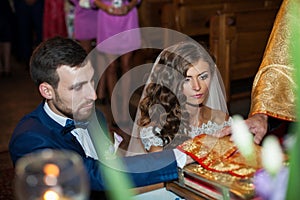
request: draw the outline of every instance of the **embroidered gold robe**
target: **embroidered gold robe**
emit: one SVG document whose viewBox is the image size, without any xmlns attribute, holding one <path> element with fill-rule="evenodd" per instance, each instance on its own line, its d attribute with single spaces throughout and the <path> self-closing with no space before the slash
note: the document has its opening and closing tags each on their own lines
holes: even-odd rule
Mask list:
<svg viewBox="0 0 300 200">
<path fill-rule="evenodd" d="M 290 16 L 288 10 L 290 4 L 290 0 L 284 0 L 276 17 L 273 27 L 264 55 L 263 60 L 253 83 L 252 94 L 252 99 L 250 112 L 250 116 L 258 113 L 262 113 L 277 118 L 290 121 L 295 121 L 296 119 L 295 82 L 293 78 L 294 70 L 290 56 L 291 55 L 289 47 L 290 47 L 291 28 L 289 26 L 289 20 Z"/>
</svg>

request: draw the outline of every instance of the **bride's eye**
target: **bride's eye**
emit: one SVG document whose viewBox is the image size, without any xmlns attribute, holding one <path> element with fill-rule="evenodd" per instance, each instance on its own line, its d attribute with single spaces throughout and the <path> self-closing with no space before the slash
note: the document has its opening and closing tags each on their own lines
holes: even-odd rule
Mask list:
<svg viewBox="0 0 300 200">
<path fill-rule="evenodd" d="M 201 80 L 206 80 L 208 77 L 209 76 L 208 73 L 203 73 L 205 74 L 200 74 L 198 78 Z"/>
<path fill-rule="evenodd" d="M 184 81 L 184 83 L 187 83 L 191 81 L 191 78 L 187 77 L 186 77 Z"/>
</svg>

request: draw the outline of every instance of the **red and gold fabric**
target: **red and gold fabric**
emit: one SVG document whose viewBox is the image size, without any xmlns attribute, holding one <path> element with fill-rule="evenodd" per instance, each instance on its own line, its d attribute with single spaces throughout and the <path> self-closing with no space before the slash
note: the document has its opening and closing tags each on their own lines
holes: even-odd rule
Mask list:
<svg viewBox="0 0 300 200">
<path fill-rule="evenodd" d="M 189 140 L 178 146 L 178 149 L 184 152 L 195 160 L 204 168 L 213 172 L 218 172 L 227 173 L 234 176 L 243 178 L 252 177 L 257 170 L 262 168 L 261 159 L 260 157 L 261 153 L 261 147 L 257 145 L 254 145 L 255 153 L 255 158 L 249 160 L 243 157 L 234 143 L 230 140 L 230 136 L 225 137 L 221 138 L 217 138 L 209 135 L 202 134 L 190 140 Z"/>
</svg>

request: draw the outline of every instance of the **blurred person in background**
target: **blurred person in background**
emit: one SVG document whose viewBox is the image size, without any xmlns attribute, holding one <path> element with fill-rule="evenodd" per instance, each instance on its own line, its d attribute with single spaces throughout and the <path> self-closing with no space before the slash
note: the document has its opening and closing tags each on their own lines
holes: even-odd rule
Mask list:
<svg viewBox="0 0 300 200">
<path fill-rule="evenodd" d="M 2 77 L 12 76 L 11 75 L 11 61 L 10 63 L 11 55 L 11 50 L 13 30 L 13 16 L 14 18 L 13 10 L 14 8 L 11 0 L 1 0 L 0 3 L 0 72 Z"/>
<path fill-rule="evenodd" d="M 43 26 L 43 40 L 46 40 L 53 37 L 57 36 L 68 37 L 67 27 L 66 23 L 65 4 L 65 0 L 44 0 L 44 5 Z"/>
<path fill-rule="evenodd" d="M 127 77 L 122 83 L 122 91 L 119 98 L 111 98 L 113 90 L 118 80 L 118 76 L 123 75 L 131 69 L 133 58 L 133 54 L 132 49 L 138 49 L 141 44 L 141 35 L 137 32 L 134 34 L 126 34 L 126 37 L 120 38 L 115 42 L 113 42 L 106 46 L 101 46 L 101 48 L 97 48 L 98 52 L 105 54 L 106 56 L 111 62 L 104 75 L 100 81 L 97 93 L 100 103 L 105 102 L 105 98 L 106 86 L 109 94 L 109 100 L 111 100 L 111 107 L 118 108 L 119 112 L 118 119 L 114 119 L 116 125 L 126 127 L 129 123 L 125 111 L 128 110 L 128 105 L 125 99 L 129 99 L 128 88 L 131 86 L 130 77 Z M 99 8 L 98 14 L 97 39 L 97 44 L 99 44 L 113 36 L 119 33 L 137 28 L 139 28 L 139 24 L 137 6 L 141 0 L 130 0 L 132 1 L 124 0 L 91 0 L 95 6 Z M 115 56 L 120 56 L 120 64 L 121 72 L 118 71 L 118 63 L 119 59 L 110 59 Z M 117 103 L 121 104 L 119 108 Z"/>
<path fill-rule="evenodd" d="M 74 6 L 75 7 L 74 14 L 74 32 L 73 36 L 81 45 L 86 51 L 88 53 L 92 50 L 94 46 L 93 43 L 96 42 L 97 32 L 97 17 L 98 11 L 96 8 L 92 8 L 89 2 L 89 0 L 84 1 L 80 0 L 69 0 Z"/>
<path fill-rule="evenodd" d="M 44 0 L 13 0 L 15 10 L 17 26 L 16 30 L 17 32 L 16 51 L 17 49 L 17 59 L 22 62 L 26 64 L 27 67 L 29 67 L 29 60 L 33 50 L 42 40 L 43 36 L 43 20 L 44 4 Z"/>
</svg>

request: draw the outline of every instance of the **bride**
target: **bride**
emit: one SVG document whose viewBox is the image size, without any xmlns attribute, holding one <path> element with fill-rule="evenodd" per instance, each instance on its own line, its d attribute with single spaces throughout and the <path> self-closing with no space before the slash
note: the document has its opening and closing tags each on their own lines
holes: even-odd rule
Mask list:
<svg viewBox="0 0 300 200">
<path fill-rule="evenodd" d="M 231 119 L 228 114 L 223 83 L 218 70 L 213 60 L 207 51 L 198 42 L 184 41 L 164 49 L 156 59 L 140 100 L 130 141 L 128 148 L 127 156 L 150 152 L 159 151 L 168 148 L 174 148 L 186 140 L 194 137 L 200 134 L 212 134 L 226 126 L 231 126 Z"/>
</svg>

